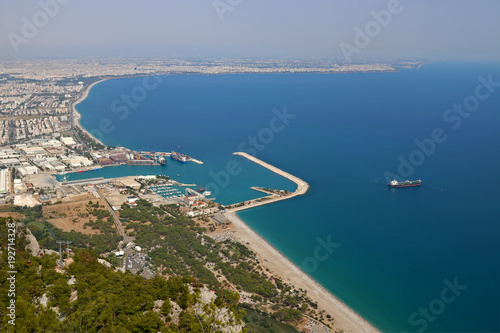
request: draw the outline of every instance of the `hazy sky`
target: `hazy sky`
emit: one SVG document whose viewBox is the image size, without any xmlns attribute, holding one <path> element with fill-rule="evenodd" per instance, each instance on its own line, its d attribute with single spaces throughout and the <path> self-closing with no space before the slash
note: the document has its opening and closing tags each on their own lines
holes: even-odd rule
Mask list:
<svg viewBox="0 0 500 333">
<path fill-rule="evenodd" d="M 43 56 L 59 57 L 76 56 L 109 56 L 128 57 L 147 56 L 164 57 L 309 57 L 343 59 L 346 53 L 354 59 L 378 57 L 469 59 L 500 59 L 500 0 L 400 0 L 400 6 L 393 0 L 144 0 L 0 0 L 0 58 Z M 358 36 L 356 45 L 356 28 L 364 34 L 369 27 L 368 41 Z M 373 13 L 373 12 L 390 13 L 390 17 L 382 15 L 381 23 L 377 23 Z"/>
</svg>

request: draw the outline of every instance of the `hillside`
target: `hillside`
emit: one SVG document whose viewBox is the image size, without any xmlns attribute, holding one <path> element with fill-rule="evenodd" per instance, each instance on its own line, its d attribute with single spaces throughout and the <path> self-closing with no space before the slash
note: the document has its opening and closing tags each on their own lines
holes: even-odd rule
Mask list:
<svg viewBox="0 0 500 333">
<path fill-rule="evenodd" d="M 47 223 L 38 209 L 21 209 L 26 218 L 17 227 L 15 262 L 16 279 L 15 298 L 9 298 L 8 268 L 8 227 L 10 218 L 2 218 L 0 225 L 2 252 L 1 260 L 0 311 L 2 318 L 0 330 L 9 332 L 240 332 L 248 329 L 252 332 L 299 332 L 291 326 L 276 321 L 299 323 L 304 313 L 314 314 L 314 303 L 302 292 L 281 282 L 260 267 L 254 253 L 243 245 L 229 240 L 218 242 L 204 235 L 204 229 L 180 213 L 175 206 L 154 207 L 142 203 L 132 210 L 125 210 L 127 230 L 135 235 L 135 242 L 144 248 L 148 254 L 154 274 L 150 279 L 114 268 L 109 262 L 121 268 L 120 260 L 104 250 L 118 246 L 106 237 L 106 246 L 92 246 L 92 238 L 99 235 L 85 235 L 75 232 L 64 232 Z M 50 252 L 46 250 L 32 252 L 26 249 L 31 232 L 23 224 L 28 224 L 43 247 L 57 249 L 56 239 L 75 239 L 72 256 L 62 269 L 57 266 L 58 254 L 38 254 Z M 15 330 L 9 323 L 7 307 L 11 299 L 15 299 Z M 94 225 L 109 226 L 100 223 L 99 216 Z"/>
</svg>

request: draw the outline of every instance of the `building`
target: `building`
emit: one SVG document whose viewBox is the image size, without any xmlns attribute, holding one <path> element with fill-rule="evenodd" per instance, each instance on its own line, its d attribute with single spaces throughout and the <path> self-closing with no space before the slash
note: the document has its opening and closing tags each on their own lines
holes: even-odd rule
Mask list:
<svg viewBox="0 0 500 333">
<path fill-rule="evenodd" d="M 197 201 L 198 197 L 197 195 L 188 195 L 183 198 L 184 203 L 188 205 L 189 206 L 191 206 Z"/>
<path fill-rule="evenodd" d="M 216 224 L 220 225 L 224 225 L 228 223 L 229 221 L 221 214 L 216 214 L 211 218 L 213 218 Z"/>
<path fill-rule="evenodd" d="M 210 208 L 202 210 L 190 211 L 185 214 L 190 217 L 194 217 L 202 215 L 210 215 L 218 211 L 218 208 L 216 207 L 212 207 L 214 208 Z M 219 224 L 226 224 L 227 220 L 223 222 L 220 222 L 216 220 L 216 223 Z"/>
<path fill-rule="evenodd" d="M 17 166 L 21 164 L 20 160 L 17 158 L 8 158 L 0 160 L 0 162 L 3 166 L 8 167 L 12 167 Z"/>
<path fill-rule="evenodd" d="M 76 143 L 72 137 L 61 137 L 60 140 L 64 145 L 68 146 L 72 146 L 76 144 Z"/>
<path fill-rule="evenodd" d="M 203 208 L 207 206 L 207 205 L 208 204 L 203 201 L 198 200 L 196 201 L 191 205 L 190 204 L 191 208 Z"/>
<path fill-rule="evenodd" d="M 130 204 L 136 204 L 136 203 L 139 198 L 135 196 L 128 196 L 127 199 L 127 203 Z"/>
<path fill-rule="evenodd" d="M 0 171 L 0 195 L 5 195 L 8 191 L 9 193 L 9 176 L 10 174 L 8 169 L 3 169 L 1 170 Z"/>
<path fill-rule="evenodd" d="M 84 166 L 89 166 L 93 164 L 94 163 L 87 158 L 83 156 L 76 155 L 72 155 L 72 156 L 62 158 L 62 161 L 74 168 L 78 168 Z"/>
<path fill-rule="evenodd" d="M 27 148 L 22 148 L 21 151 L 25 153 L 28 158 L 42 158 L 46 156 L 47 155 L 47 151 L 44 149 L 40 147 L 25 147 Z"/>
<path fill-rule="evenodd" d="M 15 158 L 19 158 L 20 156 L 21 155 L 12 149 L 1 149 L 0 152 L 0 158 L 1 160 L 6 159 Z"/>
<path fill-rule="evenodd" d="M 40 193 L 39 198 L 41 202 L 46 202 L 50 201 L 50 196 L 47 194 L 41 194 Z"/>
<path fill-rule="evenodd" d="M 35 166 L 28 165 L 24 166 L 25 165 L 17 167 L 16 168 L 17 170 L 22 177 L 24 177 L 28 175 L 33 175 L 38 173 L 39 169 Z"/>
</svg>

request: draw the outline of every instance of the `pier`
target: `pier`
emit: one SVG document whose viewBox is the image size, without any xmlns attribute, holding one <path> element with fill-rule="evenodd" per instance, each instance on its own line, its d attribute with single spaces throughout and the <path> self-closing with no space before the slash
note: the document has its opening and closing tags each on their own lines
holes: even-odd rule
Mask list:
<svg viewBox="0 0 500 333">
<path fill-rule="evenodd" d="M 158 156 L 165 157 L 170 156 L 173 154 L 170 152 L 164 152 L 146 151 L 136 151 L 135 153 L 142 155 L 146 155 L 150 157 L 150 158 L 154 158 L 154 156 Z M 197 159 L 190 157 L 187 160 L 188 163 L 190 161 L 201 165 L 205 163 Z"/>
<path fill-rule="evenodd" d="M 303 180 L 284 171 L 261 160 L 253 156 L 243 152 L 236 152 L 232 154 L 244 157 L 253 162 L 260 165 L 277 174 L 288 179 L 296 184 L 297 188 L 294 192 L 287 195 L 279 196 L 281 195 L 272 194 L 269 196 L 261 198 L 265 200 L 257 201 L 253 201 L 253 202 L 229 209 L 228 211 L 231 212 L 252 208 L 258 206 L 263 205 L 282 200 L 285 200 L 296 196 L 305 194 L 309 188 L 309 184 Z"/>
<path fill-rule="evenodd" d="M 201 165 L 202 164 L 203 164 L 205 163 L 201 161 L 193 158 L 190 158 L 189 161 L 191 161 Z"/>
<path fill-rule="evenodd" d="M 157 166 L 161 164 L 159 163 L 158 163 L 154 160 L 149 159 L 145 160 L 127 160 L 126 164 L 129 165 L 153 165 Z"/>
<path fill-rule="evenodd" d="M 61 181 L 61 185 L 80 185 L 95 184 L 109 181 L 107 180 L 105 180 L 104 177 L 95 177 L 97 178 L 92 178 L 76 180 L 68 181 Z"/>
<path fill-rule="evenodd" d="M 171 154 L 171 152 L 164 152 L 146 151 L 136 151 L 137 154 L 143 155 L 147 155 L 149 156 L 153 154 L 153 155 L 166 156 L 170 156 Z"/>
</svg>

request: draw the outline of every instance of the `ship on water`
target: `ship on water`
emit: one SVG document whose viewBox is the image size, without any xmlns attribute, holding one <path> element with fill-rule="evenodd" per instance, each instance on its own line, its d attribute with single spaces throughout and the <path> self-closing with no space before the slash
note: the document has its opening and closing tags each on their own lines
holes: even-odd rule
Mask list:
<svg viewBox="0 0 500 333">
<path fill-rule="evenodd" d="M 212 193 L 211 191 L 207 190 L 203 187 L 200 187 L 196 189 L 196 191 L 206 197 L 210 196 Z"/>
<path fill-rule="evenodd" d="M 411 180 L 406 180 L 402 182 L 399 182 L 395 179 L 388 184 L 389 187 L 397 188 L 402 187 L 407 187 L 420 186 L 422 182 L 419 178 L 419 180 L 415 180 L 409 181 Z"/>
<path fill-rule="evenodd" d="M 166 165 L 167 163 L 166 159 L 164 158 L 166 157 L 160 156 L 158 159 L 158 163 L 161 165 Z"/>
<path fill-rule="evenodd" d="M 171 158 L 182 163 L 185 163 L 190 160 L 190 157 L 186 155 L 173 151 L 171 153 Z"/>
</svg>

